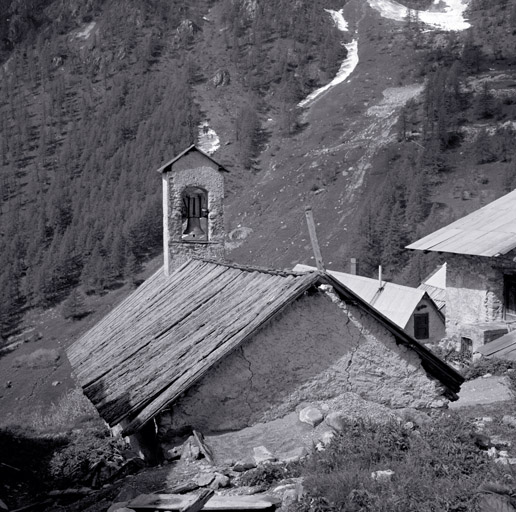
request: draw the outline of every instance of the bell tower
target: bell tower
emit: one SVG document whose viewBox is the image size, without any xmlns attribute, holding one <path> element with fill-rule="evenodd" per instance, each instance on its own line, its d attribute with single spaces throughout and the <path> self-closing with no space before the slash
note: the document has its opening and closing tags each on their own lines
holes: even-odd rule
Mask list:
<svg viewBox="0 0 516 512">
<path fill-rule="evenodd" d="M 224 248 L 224 221 L 223 214 L 224 180 L 223 173 L 228 171 L 209 156 L 194 145 L 192 145 L 172 160 L 161 167 L 158 171 L 162 173 L 163 191 L 163 232 L 164 254 L 164 269 L 166 276 L 191 257 L 204 257 L 210 259 L 223 260 L 225 255 Z"/>
</svg>

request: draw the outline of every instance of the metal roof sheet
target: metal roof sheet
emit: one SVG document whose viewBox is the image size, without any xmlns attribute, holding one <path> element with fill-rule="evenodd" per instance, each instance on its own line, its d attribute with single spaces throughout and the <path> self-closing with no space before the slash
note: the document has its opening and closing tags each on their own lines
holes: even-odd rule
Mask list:
<svg viewBox="0 0 516 512">
<path fill-rule="evenodd" d="M 485 357 L 492 357 L 516 361 L 516 331 L 512 331 L 504 335 L 499 338 L 484 345 L 476 350 Z"/>
<path fill-rule="evenodd" d="M 411 316 L 425 294 L 425 290 L 413 288 L 389 282 L 383 282 L 381 290 L 378 279 L 368 278 L 368 277 L 328 270 L 327 272 L 400 327 L 405 328 Z M 294 267 L 294 271 L 312 271 L 317 269 L 306 265 L 299 264 Z"/>
<path fill-rule="evenodd" d="M 508 194 L 471 213 L 407 246 L 408 249 L 428 251 L 444 252 L 492 257 L 501 254 L 505 254 L 516 247 L 516 189 Z"/>
</svg>

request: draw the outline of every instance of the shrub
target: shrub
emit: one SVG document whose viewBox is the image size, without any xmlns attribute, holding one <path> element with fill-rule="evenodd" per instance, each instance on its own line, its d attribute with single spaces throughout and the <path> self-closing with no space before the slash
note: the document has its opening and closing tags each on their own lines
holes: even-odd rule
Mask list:
<svg viewBox="0 0 516 512">
<path fill-rule="evenodd" d="M 503 375 L 509 369 L 516 369 L 516 362 L 494 358 L 481 358 L 462 371 L 462 373 L 466 380 L 471 380 L 487 374 L 498 375 Z"/>
<path fill-rule="evenodd" d="M 311 511 L 334 511 L 391 512 L 474 511 L 478 487 L 486 481 L 502 481 L 508 468 L 494 463 L 474 444 L 474 431 L 470 424 L 454 414 L 435 420 L 434 424 L 422 427 L 418 430 L 410 430 L 399 424 L 374 425 L 366 422 L 349 422 L 342 435 L 336 436 L 325 451 L 314 453 L 305 466 L 305 486 L 308 494 L 296 510 Z M 393 480 L 386 482 L 375 481 L 371 476 L 372 471 L 390 469 L 394 471 Z"/>
</svg>

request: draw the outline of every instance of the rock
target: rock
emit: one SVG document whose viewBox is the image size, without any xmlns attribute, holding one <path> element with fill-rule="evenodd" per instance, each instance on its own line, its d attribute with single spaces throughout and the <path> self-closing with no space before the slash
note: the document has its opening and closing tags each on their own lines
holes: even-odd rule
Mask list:
<svg viewBox="0 0 516 512">
<path fill-rule="evenodd" d="M 124 486 L 120 491 L 116 498 L 115 497 L 116 502 L 127 502 L 135 498 L 140 494 L 141 494 L 138 490 L 131 486 Z"/>
<path fill-rule="evenodd" d="M 391 481 L 392 478 L 394 474 L 393 470 L 387 469 L 389 470 L 381 470 L 375 471 L 371 473 L 371 478 L 379 482 L 386 482 Z"/>
<path fill-rule="evenodd" d="M 224 69 L 225 70 L 218 70 L 211 80 L 211 83 L 216 87 L 229 85 L 230 81 L 230 74 L 228 70 Z"/>
<path fill-rule="evenodd" d="M 306 448 L 302 446 L 293 449 L 287 452 L 283 455 L 282 454 L 281 461 L 282 461 L 286 463 L 290 463 L 297 462 L 308 454 L 308 452 Z"/>
<path fill-rule="evenodd" d="M 180 458 L 182 453 L 182 447 L 176 446 L 165 451 L 164 454 L 165 460 L 169 461 L 171 460 L 175 460 Z"/>
<path fill-rule="evenodd" d="M 272 462 L 276 461 L 277 459 L 265 446 L 253 447 L 253 454 L 254 452 L 253 458 L 256 464 Z"/>
<path fill-rule="evenodd" d="M 195 483 L 200 487 L 204 487 L 208 486 L 214 481 L 216 477 L 214 473 L 203 473 L 196 475 L 193 479 L 194 483 Z"/>
<path fill-rule="evenodd" d="M 243 472 L 252 469 L 256 468 L 256 464 L 254 460 L 250 459 L 246 459 L 241 461 L 236 462 L 232 469 L 237 472 Z"/>
<path fill-rule="evenodd" d="M 285 510 L 289 510 L 289 509 L 295 502 L 299 501 L 299 497 L 297 492 L 296 489 L 288 489 L 283 493 L 282 500 L 282 509 Z"/>
<path fill-rule="evenodd" d="M 516 465 L 516 458 L 508 458 L 507 461 L 509 465 Z"/>
<path fill-rule="evenodd" d="M 420 427 L 434 423 L 432 419 L 428 414 L 413 408 L 404 408 L 396 411 L 401 418 L 406 422 L 411 422 Z"/>
<path fill-rule="evenodd" d="M 335 435 L 336 435 L 334 431 L 327 431 L 323 433 L 323 434 L 320 441 L 322 442 L 324 446 L 328 446 L 335 437 Z"/>
<path fill-rule="evenodd" d="M 6 387 L 7 389 L 12 387 L 12 381 L 7 381 L 5 385 L 5 389 Z"/>
<path fill-rule="evenodd" d="M 192 461 L 196 460 L 200 458 L 200 450 L 192 435 L 187 440 L 183 445 L 180 459 L 184 461 Z"/>
<path fill-rule="evenodd" d="M 478 433 L 474 433 L 472 437 L 475 445 L 479 448 L 483 450 L 487 450 L 492 447 L 492 444 L 490 438 L 486 435 Z"/>
<path fill-rule="evenodd" d="M 508 459 L 504 457 L 500 457 L 502 458 L 496 458 L 494 462 L 500 464 L 504 465 L 508 465 Z"/>
<path fill-rule="evenodd" d="M 219 473 L 215 473 L 215 477 L 213 481 L 211 482 L 210 487 L 211 488 L 215 490 L 221 488 L 229 487 L 230 481 L 229 477 L 223 474 Z"/>
<path fill-rule="evenodd" d="M 337 432 L 343 432 L 345 425 L 345 418 L 343 413 L 337 412 L 331 412 L 326 416 L 325 420 L 326 424 Z"/>
<path fill-rule="evenodd" d="M 57 380 L 52 382 L 52 386 L 55 387 L 61 384 L 61 382 Z"/>
<path fill-rule="evenodd" d="M 492 375 L 491 373 L 487 373 L 482 376 L 483 379 L 486 379 L 493 376 Z"/>
<path fill-rule="evenodd" d="M 490 458 L 494 458 L 496 457 L 498 452 L 496 448 L 494 447 L 492 447 L 487 450 L 487 454 Z"/>
<path fill-rule="evenodd" d="M 409 422 L 404 423 L 403 428 L 407 430 L 413 430 L 415 426 L 413 422 L 411 421 L 407 421 Z"/>
<path fill-rule="evenodd" d="M 320 410 L 313 406 L 309 406 L 302 409 L 299 413 L 299 420 L 312 426 L 315 427 L 321 423 L 324 419 L 324 417 Z"/>
<path fill-rule="evenodd" d="M 504 415 L 502 418 L 502 423 L 508 426 L 512 427 L 516 427 L 516 417 L 509 415 Z"/>
<path fill-rule="evenodd" d="M 498 452 L 500 453 L 498 454 L 500 458 L 507 458 L 509 457 L 509 453 L 506 450 L 502 450 Z"/>
</svg>

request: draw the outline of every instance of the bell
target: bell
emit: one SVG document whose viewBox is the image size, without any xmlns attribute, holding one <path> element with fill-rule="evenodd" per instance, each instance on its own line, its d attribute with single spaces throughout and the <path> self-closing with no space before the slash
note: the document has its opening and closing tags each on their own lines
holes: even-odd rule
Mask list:
<svg viewBox="0 0 516 512">
<path fill-rule="evenodd" d="M 206 234 L 203 230 L 201 226 L 199 217 L 189 217 L 187 221 L 187 225 L 182 237 L 183 239 L 190 240 L 201 239 L 206 238 Z"/>
</svg>

